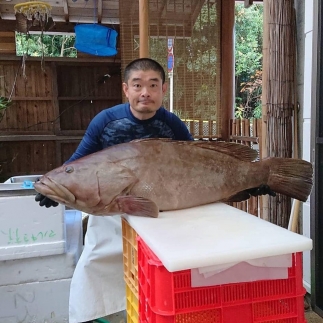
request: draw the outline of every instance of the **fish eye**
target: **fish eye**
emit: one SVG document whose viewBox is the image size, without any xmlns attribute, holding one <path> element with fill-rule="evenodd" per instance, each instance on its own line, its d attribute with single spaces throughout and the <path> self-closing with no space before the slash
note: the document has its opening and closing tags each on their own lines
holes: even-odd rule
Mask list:
<svg viewBox="0 0 323 323">
<path fill-rule="evenodd" d="M 74 170 L 75 169 L 71 166 L 66 166 L 65 168 L 65 172 L 68 173 L 72 173 Z"/>
</svg>

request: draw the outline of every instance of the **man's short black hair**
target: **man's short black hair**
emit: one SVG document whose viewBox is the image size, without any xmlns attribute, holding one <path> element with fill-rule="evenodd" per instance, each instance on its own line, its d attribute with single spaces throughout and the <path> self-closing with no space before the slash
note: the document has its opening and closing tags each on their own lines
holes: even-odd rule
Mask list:
<svg viewBox="0 0 323 323">
<path fill-rule="evenodd" d="M 145 71 L 152 70 L 158 72 L 160 75 L 162 79 L 162 84 L 166 83 L 165 82 L 165 72 L 162 66 L 156 61 L 152 59 L 148 58 L 141 58 L 134 60 L 127 65 L 124 72 L 124 82 L 127 83 L 129 79 L 130 75 L 132 71 L 140 71 L 138 70 Z"/>
</svg>

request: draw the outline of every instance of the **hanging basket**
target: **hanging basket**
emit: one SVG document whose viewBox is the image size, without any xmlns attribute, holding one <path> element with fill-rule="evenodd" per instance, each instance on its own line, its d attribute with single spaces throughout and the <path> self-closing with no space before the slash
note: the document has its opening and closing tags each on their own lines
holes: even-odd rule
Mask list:
<svg viewBox="0 0 323 323">
<path fill-rule="evenodd" d="M 35 19 L 39 21 L 47 22 L 49 16 L 50 18 L 51 14 L 52 7 L 48 3 L 41 1 L 28 1 L 30 2 L 19 3 L 14 6 L 15 14 L 23 14 L 28 20 L 32 20 Z"/>
<path fill-rule="evenodd" d="M 74 27 L 76 38 L 75 43 L 75 47 L 78 51 L 89 54 L 99 56 L 113 56 L 117 54 L 116 43 L 118 33 L 113 29 L 101 25 L 95 24 L 79 24 Z"/>
</svg>

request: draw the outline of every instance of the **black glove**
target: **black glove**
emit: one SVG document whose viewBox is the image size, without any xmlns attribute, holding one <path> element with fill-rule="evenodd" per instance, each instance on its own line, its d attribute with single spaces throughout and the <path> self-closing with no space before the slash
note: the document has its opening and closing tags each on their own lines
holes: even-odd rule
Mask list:
<svg viewBox="0 0 323 323">
<path fill-rule="evenodd" d="M 40 193 L 37 193 L 35 197 L 35 200 L 37 203 L 38 201 L 40 206 L 46 206 L 44 207 L 48 208 L 53 206 L 54 207 L 58 206 L 59 203 L 55 201 L 54 201 L 49 198 L 45 196 Z"/>
<path fill-rule="evenodd" d="M 271 188 L 267 185 L 261 185 L 261 186 L 245 190 L 247 192 L 251 195 L 254 196 L 267 195 L 267 194 L 274 197 L 276 196 L 276 193 L 270 189 Z"/>
</svg>

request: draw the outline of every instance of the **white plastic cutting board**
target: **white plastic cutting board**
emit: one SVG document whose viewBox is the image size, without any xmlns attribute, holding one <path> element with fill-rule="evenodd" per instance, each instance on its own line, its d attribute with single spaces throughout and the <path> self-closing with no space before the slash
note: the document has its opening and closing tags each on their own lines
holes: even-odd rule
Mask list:
<svg viewBox="0 0 323 323">
<path fill-rule="evenodd" d="M 150 218 L 124 215 L 124 217 L 161 261 L 168 271 L 172 272 L 182 270 L 238 262 L 265 257 L 294 253 L 312 249 L 312 240 L 301 235 L 289 231 L 278 226 L 237 209 L 222 203 L 215 203 L 188 209 L 160 213 L 158 218 Z"/>
</svg>

